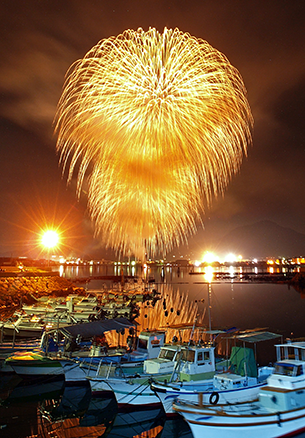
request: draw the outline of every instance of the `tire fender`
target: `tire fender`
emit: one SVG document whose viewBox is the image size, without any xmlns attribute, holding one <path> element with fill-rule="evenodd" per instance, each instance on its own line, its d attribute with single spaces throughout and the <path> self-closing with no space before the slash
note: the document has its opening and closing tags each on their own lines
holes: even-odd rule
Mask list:
<svg viewBox="0 0 305 438">
<path fill-rule="evenodd" d="M 215 392 L 214 392 L 210 395 L 209 402 L 211 404 L 216 405 L 218 403 L 219 399 L 219 393 Z"/>
</svg>

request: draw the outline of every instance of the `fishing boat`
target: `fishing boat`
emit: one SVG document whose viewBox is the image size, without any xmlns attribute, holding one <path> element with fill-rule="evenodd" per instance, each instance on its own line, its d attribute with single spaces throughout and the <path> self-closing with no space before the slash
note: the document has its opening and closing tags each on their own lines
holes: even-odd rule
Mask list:
<svg viewBox="0 0 305 438">
<path fill-rule="evenodd" d="M 49 330 L 64 327 L 70 324 L 74 324 L 82 322 L 88 322 L 89 318 L 94 319 L 98 319 L 99 312 L 98 301 L 97 297 L 82 297 L 75 295 L 70 295 L 65 298 L 50 299 L 47 301 L 43 301 L 38 304 L 30 305 L 23 305 L 21 311 L 17 312 L 8 320 L 2 323 L 1 328 L 1 338 L 31 338 L 41 336 L 44 330 Z"/>
<path fill-rule="evenodd" d="M 277 359 L 274 372 L 267 379 L 267 385 L 260 389 L 257 400 L 249 402 L 226 404 L 203 404 L 200 397 L 196 403 L 187 402 L 179 399 L 173 403 L 173 409 L 184 417 L 191 429 L 194 438 L 212 438 L 223 436 L 230 438 L 247 437 L 252 438 L 260 436 L 267 438 L 275 438 L 293 436 L 305 430 L 305 342 L 292 342 L 290 343 L 276 345 Z"/>
<path fill-rule="evenodd" d="M 22 307 L 23 312 L 30 316 L 34 314 L 43 316 L 48 313 L 50 316 L 54 316 L 59 313 L 67 310 L 71 313 L 76 313 L 76 319 L 80 319 L 87 320 L 89 315 L 95 313 L 97 305 L 99 307 L 99 302 L 97 296 L 87 295 L 86 296 L 71 294 L 66 297 L 48 297 L 45 299 L 47 297 L 38 298 L 34 305 L 28 305 L 24 304 Z"/>
<path fill-rule="evenodd" d="M 117 367 L 108 367 L 99 368 L 95 376 L 88 376 L 91 388 L 93 394 L 99 394 L 108 391 L 113 391 L 116 397 L 119 407 L 124 407 L 128 405 L 144 405 L 152 407 L 161 403 L 160 400 L 150 386 L 152 379 L 156 379 L 161 382 L 173 380 L 186 380 L 193 383 L 193 378 L 199 378 L 204 381 L 205 389 L 211 388 L 213 383 L 213 377 L 216 371 L 216 365 L 214 353 L 215 346 L 209 345 L 183 345 L 176 343 L 172 344 L 165 344 L 161 349 L 158 358 L 144 361 L 144 371 L 142 374 L 130 375 L 126 374 Z M 222 368 L 224 364 L 218 364 Z"/>
<path fill-rule="evenodd" d="M 101 345 L 92 344 L 88 350 L 72 352 L 71 357 L 74 361 L 65 364 L 65 379 L 67 384 L 82 383 L 88 383 L 87 376 L 95 376 L 98 370 L 102 365 L 111 364 L 118 364 L 117 373 L 122 374 L 130 375 L 143 372 L 143 365 L 145 360 L 157 357 L 163 344 L 164 346 L 165 335 L 165 331 L 150 331 L 146 330 L 141 332 L 138 337 L 136 349 L 132 351 L 121 348 L 110 349 L 105 348 Z M 102 329 L 106 331 L 110 330 L 109 324 L 104 320 Z M 128 327 L 133 329 L 134 325 L 130 323 Z M 79 331 L 82 332 L 83 324 Z M 92 325 L 98 325 L 94 321 Z M 110 328 L 113 330 L 113 323 Z M 71 329 L 67 328 L 66 332 Z"/>
<path fill-rule="evenodd" d="M 63 301 L 67 299 L 63 297 L 57 297 L 45 296 L 39 297 L 37 298 L 32 295 L 33 299 L 35 300 L 35 304 L 23 304 L 22 307 L 22 311 L 29 316 L 34 314 L 37 315 L 44 315 L 45 313 L 49 313 L 51 314 L 55 312 L 54 310 L 55 306 L 63 302 Z"/>
<path fill-rule="evenodd" d="M 201 340 L 195 343 L 193 340 L 197 321 L 196 319 L 193 324 L 183 324 L 179 326 L 179 330 L 191 330 L 190 340 L 188 344 L 183 343 L 178 341 L 178 337 L 174 336 L 172 342 L 161 347 L 158 357 L 154 359 L 144 360 L 143 373 L 127 374 L 118 367 L 100 367 L 95 376 L 91 375 L 87 377 L 90 383 L 91 389 L 93 394 L 98 394 L 110 391 L 114 393 L 119 407 L 123 408 L 131 405 L 138 406 L 145 405 L 148 407 L 153 407 L 161 404 L 160 400 L 150 386 L 151 382 L 156 379 L 160 382 L 166 382 L 174 380 L 184 380 L 191 382 L 195 379 L 199 379 L 204 381 L 205 389 L 209 389 L 212 385 L 214 375 L 216 371 L 216 364 L 214 352 L 215 348 L 213 344 L 209 342 L 205 342 Z M 226 365 L 226 361 L 218 365 L 223 369 Z M 197 323 L 197 329 L 200 331 L 203 327 Z M 210 337 L 212 333 L 204 332 Z"/>
<path fill-rule="evenodd" d="M 84 383 L 88 384 L 86 378 L 86 374 L 92 372 L 96 373 L 97 368 L 100 363 L 117 363 L 121 361 L 126 352 L 126 348 L 117 347 L 113 348 L 108 347 L 105 336 L 106 332 L 116 331 L 119 335 L 128 330 L 134 331 L 136 325 L 125 318 L 117 318 L 113 319 L 99 320 L 65 327 L 55 332 L 46 332 L 44 337 L 41 342 L 41 346 L 48 352 L 49 341 L 54 334 L 58 339 L 62 339 L 61 344 L 63 344 L 57 353 L 61 355 L 65 376 L 66 384 Z M 133 362 L 134 367 L 138 364 Z M 69 361 L 64 360 L 69 357 Z"/>
<path fill-rule="evenodd" d="M 68 295 L 67 297 L 55 298 L 50 298 L 46 301 L 38 301 L 33 305 L 23 305 L 21 310 L 17 312 L 10 318 L 2 323 L 0 327 L 0 331 L 1 339 L 6 338 L 27 338 L 40 337 L 45 330 L 59 329 L 68 325 L 87 322 L 91 320 L 100 319 L 101 313 L 101 309 L 99 306 L 99 301 L 97 296 L 89 296 Z"/>
<path fill-rule="evenodd" d="M 44 333 L 41 340 L 41 344 L 39 349 L 31 351 L 26 351 L 16 352 L 8 356 L 5 360 L 5 364 L 10 366 L 16 373 L 23 377 L 39 377 L 48 375 L 51 376 L 60 376 L 64 378 L 66 370 L 79 365 L 71 359 L 70 354 L 66 355 L 66 350 L 60 351 L 60 333 L 64 332 L 73 333 L 74 338 L 78 335 L 80 328 L 76 325 L 72 325 L 64 328 Z M 119 330 L 127 328 L 133 325 L 129 321 L 123 318 L 119 318 L 115 320 L 96 321 L 86 324 L 80 324 L 84 336 L 91 337 L 100 330 L 100 334 L 108 330 Z M 64 347 L 69 350 L 69 344 L 64 343 Z M 46 342 L 48 348 L 44 348 Z"/>
<path fill-rule="evenodd" d="M 168 416 L 177 414 L 172 410 L 172 404 L 174 400 L 179 399 L 192 402 L 198 400 L 198 395 L 201 394 L 203 404 L 231 403 L 252 400 L 256 398 L 261 387 L 266 384 L 268 376 L 274 371 L 274 367 L 270 366 L 266 366 L 258 367 L 254 352 L 256 349 L 256 343 L 276 339 L 281 335 L 268 332 L 251 332 L 236 334 L 231 338 L 236 342 L 238 340 L 243 342 L 244 346 L 233 346 L 231 350 L 231 354 L 228 365 L 228 371 L 215 374 L 213 378 L 212 387 L 207 390 L 206 382 L 194 378 L 191 382 L 184 379 L 179 381 L 175 381 L 163 383 L 156 381 L 151 382 L 151 389 L 154 391 L 161 401 L 166 414 Z M 254 349 L 245 346 L 246 342 L 254 344 Z M 200 367 L 197 367 L 198 372 Z"/>
<path fill-rule="evenodd" d="M 87 378 L 90 383 L 92 394 L 100 396 L 110 391 L 114 393 L 118 404 L 119 408 L 123 408 L 129 405 L 147 405 L 153 407 L 160 404 L 159 400 L 150 388 L 150 382 L 153 375 L 145 372 L 141 373 L 125 373 L 120 366 L 112 364 L 107 366 L 103 365 L 99 366 L 95 375 L 88 375 Z M 161 349 L 158 358 L 148 361 L 160 361 L 159 357 L 162 356 L 162 372 L 157 375 L 161 379 L 169 379 L 176 365 L 181 347 L 177 345 L 164 345 Z M 145 361 L 144 362 L 144 370 L 145 368 Z"/>
<path fill-rule="evenodd" d="M 39 315 L 28 315 L 22 313 L 15 316 L 2 324 L 1 329 L 0 328 L 2 338 L 25 339 L 36 338 L 41 336 L 45 330 L 57 329 L 63 327 L 67 326 L 67 324 L 73 324 L 77 322 L 72 315 L 67 313 L 63 313 L 55 315 L 51 314 Z"/>
<path fill-rule="evenodd" d="M 5 361 L 6 364 L 10 366 L 15 372 L 17 374 L 23 378 L 35 378 L 49 376 L 58 377 L 62 377 L 64 380 L 64 372 L 62 364 L 58 359 L 54 359 L 46 356 L 40 351 L 34 351 L 30 352 L 16 352 L 8 357 Z"/>
<path fill-rule="evenodd" d="M 98 319 L 99 317 L 100 304 L 97 296 L 89 296 L 91 295 L 84 296 L 72 295 L 68 295 L 64 302 L 55 306 L 54 309 L 55 314 L 68 312 L 69 315 L 74 318 L 77 323 L 83 322 L 87 322 L 92 319 Z"/>
</svg>

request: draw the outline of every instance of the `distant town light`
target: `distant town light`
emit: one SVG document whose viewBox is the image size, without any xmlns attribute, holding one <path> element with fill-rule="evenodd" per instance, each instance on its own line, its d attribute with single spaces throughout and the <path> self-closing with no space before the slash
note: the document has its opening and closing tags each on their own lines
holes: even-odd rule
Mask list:
<svg viewBox="0 0 305 438">
<path fill-rule="evenodd" d="M 207 251 L 203 256 L 202 262 L 207 263 L 212 263 L 218 260 L 217 256 L 211 252 Z"/>
<path fill-rule="evenodd" d="M 236 261 L 236 256 L 232 253 L 231 253 L 227 255 L 225 259 L 225 262 L 229 262 L 232 263 Z"/>
</svg>

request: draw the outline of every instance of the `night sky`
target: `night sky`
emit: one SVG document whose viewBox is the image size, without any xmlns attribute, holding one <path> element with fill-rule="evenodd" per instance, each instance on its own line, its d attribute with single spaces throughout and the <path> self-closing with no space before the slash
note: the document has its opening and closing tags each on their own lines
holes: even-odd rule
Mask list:
<svg viewBox="0 0 305 438">
<path fill-rule="evenodd" d="M 1 0 L 0 5 L 0 100 L 1 169 L 0 176 L 0 256 L 44 256 L 38 244 L 39 234 L 44 227 L 52 225 L 63 232 L 61 251 L 67 256 L 111 257 L 113 253 L 105 251 L 93 237 L 93 229 L 86 211 L 86 195 L 78 201 L 73 183 L 68 187 L 62 177 L 55 148 L 56 138 L 53 132 L 53 120 L 67 70 L 74 61 L 80 58 L 100 40 L 130 29 L 156 27 L 161 33 L 165 27 L 176 28 L 207 41 L 227 56 L 243 77 L 254 119 L 253 144 L 249 149 L 240 171 L 230 184 L 223 198 L 216 199 L 204 219 L 205 229 L 199 228 L 197 235 L 189 240 L 189 250 L 196 254 L 205 251 L 204 242 L 211 242 L 237 227 L 267 219 L 305 234 L 305 206 L 304 197 L 305 175 L 305 124 L 303 120 L 305 96 L 305 4 L 302 0 L 288 1 L 276 0 L 236 1 L 148 0 L 131 1 L 75 0 Z"/>
</svg>

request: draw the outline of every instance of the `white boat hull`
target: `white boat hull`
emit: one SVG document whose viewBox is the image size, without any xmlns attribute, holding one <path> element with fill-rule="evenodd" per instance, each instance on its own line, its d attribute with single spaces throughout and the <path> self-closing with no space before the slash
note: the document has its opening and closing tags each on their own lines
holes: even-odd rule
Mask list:
<svg viewBox="0 0 305 438">
<path fill-rule="evenodd" d="M 14 337 L 23 339 L 26 338 L 39 338 L 41 335 L 43 331 L 43 327 L 41 325 L 40 327 L 26 328 L 19 327 L 18 329 L 15 329 L 15 327 L 11 327 L 7 325 L 2 329 L 3 331 L 3 336 L 8 338 L 12 338 Z"/>
<path fill-rule="evenodd" d="M 60 376 L 64 377 L 64 369 L 63 367 L 64 361 L 62 362 L 56 359 L 52 359 L 38 355 L 37 359 L 34 354 L 29 353 L 21 359 L 20 355 L 16 354 L 16 357 L 11 357 L 6 360 L 6 364 L 12 367 L 12 368 L 19 376 L 32 378 L 47 376 Z"/>
<path fill-rule="evenodd" d="M 161 405 L 159 398 L 155 394 L 150 387 L 149 376 L 143 382 L 142 378 L 140 383 L 137 379 L 131 379 L 127 380 L 111 378 L 109 379 L 89 378 L 91 389 L 93 395 L 99 395 L 111 391 L 113 392 L 116 398 L 119 408 L 127 407 L 125 405 L 134 406 L 142 406 L 144 405 L 152 407 Z"/>
<path fill-rule="evenodd" d="M 203 383 L 198 383 L 198 387 L 196 388 L 196 384 L 192 385 L 197 389 L 189 389 L 188 387 L 183 385 L 178 391 L 170 387 L 155 385 L 157 395 L 162 403 L 165 412 L 167 416 L 178 414 L 172 409 L 173 401 L 177 399 L 182 401 L 198 403 L 199 401 L 199 393 L 202 393 L 202 403 L 207 405 L 210 404 L 221 404 L 243 402 L 255 400 L 258 396 L 259 391 L 266 383 L 249 387 L 245 387 L 228 390 L 223 390 L 213 389 L 213 381 L 205 382 L 205 388 Z M 166 392 L 161 391 L 166 389 Z"/>
<path fill-rule="evenodd" d="M 62 366 L 60 365 L 49 366 L 41 365 L 32 366 L 22 365 L 13 365 L 14 364 L 11 365 L 13 369 L 18 375 L 31 377 L 52 375 L 52 376 L 56 375 L 60 375 L 64 376 L 64 372 Z"/>
<path fill-rule="evenodd" d="M 245 404 L 244 408 L 238 408 L 236 411 L 236 405 L 226 407 L 223 411 L 221 407 L 210 408 L 212 407 L 204 408 L 196 407 L 180 402 L 174 402 L 174 409 L 182 415 L 189 425 L 194 438 L 216 438 L 224 436 L 227 438 L 255 438 L 259 437 L 268 438 L 276 438 L 292 436 L 305 430 L 305 407 L 280 413 L 272 413 L 260 412 L 260 407 L 258 403 L 253 403 L 251 408 L 247 408 L 251 404 Z"/>
</svg>

